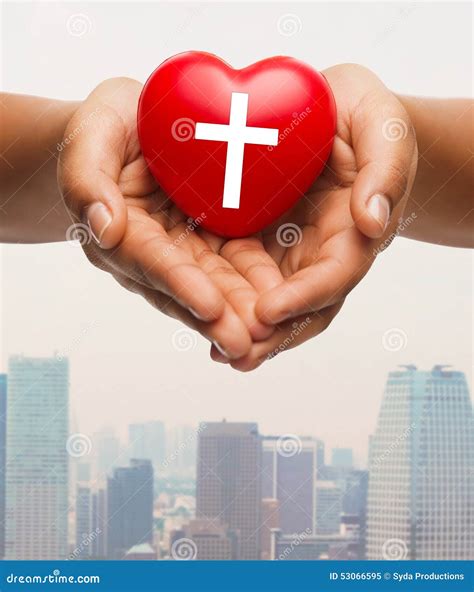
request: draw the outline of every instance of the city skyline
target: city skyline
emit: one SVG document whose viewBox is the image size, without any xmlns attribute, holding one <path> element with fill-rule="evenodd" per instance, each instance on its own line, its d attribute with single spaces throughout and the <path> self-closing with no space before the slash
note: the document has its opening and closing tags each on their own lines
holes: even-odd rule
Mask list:
<svg viewBox="0 0 474 592">
<path fill-rule="evenodd" d="M 398 364 L 414 363 L 427 369 L 438 363 L 449 363 L 466 373 L 472 392 L 472 253 L 467 250 L 425 244 L 399 237 L 378 258 L 367 277 L 351 292 L 336 319 L 324 333 L 296 350 L 282 353 L 254 373 L 241 375 L 208 359 L 209 344 L 196 334 L 181 342 L 180 324 L 164 316 L 136 295 L 126 293 L 113 279 L 91 265 L 78 244 L 8 245 L 0 246 L 2 318 L 1 371 L 6 371 L 6 355 L 19 351 L 31 356 L 50 355 L 56 350 L 71 359 L 71 405 L 78 430 L 90 435 L 102 428 L 106 417 L 125 439 L 128 423 L 143 422 L 152 416 L 174 426 L 180 422 L 195 424 L 198 419 L 245 421 L 250 411 L 264 433 L 298 433 L 318 436 L 330 446 L 353 446 L 359 459 L 368 456 L 365 435 L 375 427 L 379 398 L 388 372 Z M 183 3 L 170 4 L 163 19 L 152 18 L 156 9 L 151 2 L 139 14 L 122 5 L 115 18 L 130 30 L 144 32 L 134 36 L 134 46 L 143 59 L 137 61 L 117 39 L 117 27 L 107 27 L 107 9 L 99 3 L 85 10 L 92 20 L 101 25 L 101 35 L 88 36 L 79 62 L 75 37 L 60 35 L 61 27 L 49 37 L 29 34 L 52 20 L 67 21 L 71 8 L 46 5 L 32 16 L 22 4 L 11 3 L 6 7 L 13 26 L 4 32 L 5 50 L 18 58 L 4 69 L 5 90 L 75 100 L 85 97 L 99 80 L 122 74 L 144 81 L 162 59 L 194 46 L 218 54 L 239 68 L 268 55 L 286 55 L 291 42 L 292 54 L 321 70 L 340 61 L 358 61 L 380 75 L 388 87 L 401 94 L 424 96 L 469 96 L 471 62 L 470 7 L 458 5 L 417 6 L 401 19 L 397 4 L 385 5 L 383 10 L 348 5 L 345 10 L 347 26 L 338 45 L 329 38 L 333 22 L 338 22 L 340 7 L 329 2 L 320 10 L 307 3 L 298 7 L 298 14 L 305 23 L 303 30 L 289 39 L 278 34 L 275 24 L 284 10 L 279 3 L 255 6 L 251 28 L 238 6 L 230 4 L 225 11 L 209 6 L 204 13 L 190 16 Z M 246 45 L 232 43 L 227 34 L 216 31 L 208 15 L 214 12 L 231 31 L 238 23 L 250 38 Z M 458 33 L 447 48 L 439 44 L 439 32 L 444 30 L 447 18 Z M 46 78 L 44 68 L 31 69 L 27 58 L 32 54 L 51 64 Z M 74 67 L 90 64 L 80 76 L 69 77 L 70 63 L 63 56 L 75 56 Z M 103 51 L 103 46 L 116 46 L 120 60 Z M 419 52 L 419 31 L 424 31 L 426 52 Z M 374 37 L 357 35 L 357 30 L 368 30 L 368 22 Z M 261 30 L 269 32 L 263 47 Z M 439 76 L 440 64 L 445 65 L 443 78 Z M 399 68 L 405 61 L 411 68 Z"/>
<path fill-rule="evenodd" d="M 391 371 L 380 399 L 378 421 L 371 435 L 368 472 L 355 467 L 352 448 L 326 448 L 324 440 L 300 434 L 265 435 L 259 430 L 258 422 L 202 421 L 193 433 L 190 426 L 170 429 L 160 420 L 150 419 L 142 424 L 130 423 L 128 443 L 123 447 L 111 429 L 98 432 L 97 456 L 91 455 L 94 443 L 84 434 L 72 432 L 69 423 L 68 358 L 30 358 L 11 356 L 8 375 L 1 375 L 2 397 L 6 417 L 6 559 L 91 558 L 128 559 L 278 559 L 282 560 L 344 558 L 389 559 L 393 558 L 454 559 L 470 558 L 473 533 L 469 515 L 474 447 L 474 434 L 471 398 L 464 373 L 438 364 L 426 371 L 409 364 Z"/>
</svg>

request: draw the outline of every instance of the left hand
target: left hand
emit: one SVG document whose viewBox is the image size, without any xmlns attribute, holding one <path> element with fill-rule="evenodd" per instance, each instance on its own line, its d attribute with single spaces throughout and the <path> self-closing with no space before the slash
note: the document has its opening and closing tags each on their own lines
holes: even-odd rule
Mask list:
<svg viewBox="0 0 474 592">
<path fill-rule="evenodd" d="M 210 355 L 216 362 L 230 362 L 233 368 L 245 371 L 254 369 L 267 359 L 280 352 L 300 344 L 323 331 L 341 308 L 346 296 L 366 274 L 375 259 L 379 245 L 388 243 L 394 235 L 415 177 L 417 162 L 417 148 L 414 131 L 408 115 L 400 101 L 372 72 L 361 66 L 349 64 L 332 67 L 324 72 L 334 94 L 337 107 L 337 131 L 331 156 L 323 173 L 316 181 L 306 196 L 289 212 L 257 238 L 233 240 L 222 245 L 220 252 L 260 293 L 256 306 L 256 315 L 263 323 L 276 326 L 276 330 L 268 339 L 253 343 L 250 353 L 238 360 L 230 361 L 213 347 Z M 280 269 L 285 281 L 261 293 L 259 267 L 268 261 L 268 253 Z M 295 238 L 285 246 L 285 233 Z"/>
</svg>

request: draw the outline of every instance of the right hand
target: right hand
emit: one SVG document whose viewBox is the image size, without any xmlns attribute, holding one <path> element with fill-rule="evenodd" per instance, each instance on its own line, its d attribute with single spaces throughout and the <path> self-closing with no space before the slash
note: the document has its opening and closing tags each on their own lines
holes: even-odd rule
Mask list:
<svg viewBox="0 0 474 592">
<path fill-rule="evenodd" d="M 102 82 L 78 108 L 67 126 L 65 137 L 71 139 L 61 153 L 58 168 L 59 185 L 66 204 L 75 221 L 87 223 L 95 240 L 83 246 L 86 255 L 94 265 L 110 273 L 124 287 L 143 296 L 150 304 L 202 333 L 229 359 L 239 359 L 250 351 L 253 342 L 268 338 L 274 329 L 257 320 L 254 309 L 259 293 L 219 252 L 226 240 L 202 230 L 190 231 L 186 216 L 166 198 L 149 172 L 139 146 L 136 121 L 137 106 L 142 86 L 139 82 L 123 77 Z M 260 292 L 273 288 L 282 280 L 281 273 L 263 248 L 259 254 L 261 265 L 269 264 Z"/>
</svg>

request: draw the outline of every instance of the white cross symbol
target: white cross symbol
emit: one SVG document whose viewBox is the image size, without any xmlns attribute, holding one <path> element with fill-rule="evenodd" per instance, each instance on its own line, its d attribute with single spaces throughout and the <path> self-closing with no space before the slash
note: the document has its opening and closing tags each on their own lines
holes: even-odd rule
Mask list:
<svg viewBox="0 0 474 592">
<path fill-rule="evenodd" d="M 195 140 L 223 141 L 228 143 L 227 150 L 224 186 L 222 208 L 238 209 L 240 205 L 240 198 L 245 144 L 256 144 L 276 146 L 278 142 L 278 129 L 272 128 L 247 127 L 248 94 L 232 92 L 231 101 L 229 124 L 213 124 L 198 122 L 195 128 Z"/>
</svg>

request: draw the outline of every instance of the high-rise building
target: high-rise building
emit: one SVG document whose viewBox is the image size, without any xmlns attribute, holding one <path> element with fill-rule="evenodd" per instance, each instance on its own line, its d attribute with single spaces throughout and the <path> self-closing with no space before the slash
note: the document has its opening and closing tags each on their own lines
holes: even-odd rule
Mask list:
<svg viewBox="0 0 474 592">
<path fill-rule="evenodd" d="M 336 483 L 331 481 L 322 480 L 317 482 L 315 487 L 316 497 L 316 534 L 321 535 L 331 535 L 340 533 L 343 493 L 341 489 Z"/>
<path fill-rule="evenodd" d="M 260 552 L 261 468 L 262 443 L 256 423 L 232 423 L 224 421 L 216 423 L 206 423 L 204 429 L 199 430 L 196 494 L 196 515 L 198 519 L 220 520 L 228 529 L 237 533 L 239 537 L 237 559 L 246 559 L 253 560 L 260 559 Z"/>
<path fill-rule="evenodd" d="M 264 560 L 268 560 L 272 559 L 272 532 L 276 529 L 280 530 L 279 511 L 279 503 L 277 499 L 269 498 L 262 498 L 261 522 L 260 537 L 261 559 Z"/>
<path fill-rule="evenodd" d="M 92 527 L 92 503 L 91 499 L 92 495 L 89 487 L 78 487 L 76 494 L 76 545 L 71 558 L 78 559 L 82 559 L 91 557 L 91 546 L 83 543 L 88 540 L 91 533 Z"/>
<path fill-rule="evenodd" d="M 357 555 L 359 559 L 366 559 L 366 532 L 367 510 L 368 480 L 368 471 L 364 470 L 354 470 L 349 471 L 346 477 L 343 488 L 342 509 L 344 514 L 343 521 L 344 523 L 344 516 L 356 518 L 358 526 L 359 549 Z"/>
<path fill-rule="evenodd" d="M 332 448 L 332 458 L 331 463 L 333 467 L 353 468 L 353 450 L 350 448 Z"/>
<path fill-rule="evenodd" d="M 474 558 L 474 517 L 472 511 L 474 504 L 474 434 L 472 406 L 464 373 L 436 366 L 430 371 L 422 371 L 411 365 L 389 373 L 375 432 L 370 441 L 369 462 L 369 479 L 367 527 L 367 555 L 369 559 L 465 560 Z"/>
<path fill-rule="evenodd" d="M 319 560 L 352 560 L 358 558 L 356 554 L 357 546 L 357 539 L 353 537 L 352 533 L 347 532 L 330 535 L 316 535 L 303 533 L 296 535 L 283 535 L 278 529 L 272 530 L 272 559 L 281 561 L 296 560 L 306 560 L 310 561 Z"/>
<path fill-rule="evenodd" d="M 153 544 L 153 468 L 150 460 L 131 459 L 129 467 L 120 467 L 115 469 L 112 476 L 107 479 L 107 554 L 110 559 L 122 559 L 130 548 L 138 544 L 145 543 Z"/>
<path fill-rule="evenodd" d="M 341 466 L 325 465 L 324 470 L 319 472 L 323 474 L 323 480 L 331 481 L 340 491 L 342 498 L 342 507 L 341 509 L 343 516 L 357 517 L 359 542 L 359 548 L 356 556 L 364 560 L 365 553 L 366 520 L 368 477 L 368 471 L 354 469 L 348 466 Z"/>
<path fill-rule="evenodd" d="M 171 538 L 170 558 L 176 560 L 188 560 L 192 559 L 201 560 L 231 560 L 237 558 L 237 554 L 238 538 L 235 533 L 229 530 L 227 526 L 217 519 L 199 519 L 191 521 L 180 530 L 175 532 Z"/>
<path fill-rule="evenodd" d="M 279 501 L 279 517 L 280 527 L 282 535 L 302 533 L 309 530 L 312 534 L 316 534 L 316 524 L 315 487 L 319 471 L 324 461 L 324 445 L 319 439 L 291 435 L 278 437 L 264 437 L 263 445 L 262 496 L 266 498 L 273 498 Z"/>
<path fill-rule="evenodd" d="M 149 459 L 153 465 L 155 473 L 159 473 L 165 459 L 166 453 L 166 444 L 165 427 L 162 421 L 151 421 L 143 423 L 129 424 L 129 441 L 128 452 L 130 458 Z"/>
<path fill-rule="evenodd" d="M 342 484 L 343 495 L 342 508 L 344 513 L 356 515 L 363 517 L 366 516 L 368 480 L 368 471 L 364 470 L 355 469 L 349 471 L 345 476 L 343 486 Z"/>
<path fill-rule="evenodd" d="M 107 532 L 108 528 L 107 521 L 107 493 L 105 488 L 99 488 L 92 493 L 92 515 L 91 532 L 95 534 L 91 546 L 91 557 L 98 559 L 105 559 L 107 556 Z"/>
<path fill-rule="evenodd" d="M 0 374 L 0 559 L 4 558 L 5 550 L 5 485 L 6 463 L 6 435 L 7 393 L 7 374 Z"/>
<path fill-rule="evenodd" d="M 84 559 L 106 559 L 106 543 L 107 521 L 105 502 L 105 493 L 104 489 L 100 489 L 94 490 L 87 486 L 77 486 L 76 497 L 76 546 L 69 558 L 77 560 Z"/>
<path fill-rule="evenodd" d="M 68 360 L 61 358 L 28 358 L 19 356 L 10 358 L 8 373 L 6 486 L 6 558 L 20 560 L 66 559 L 68 550 L 68 391 Z"/>
</svg>

